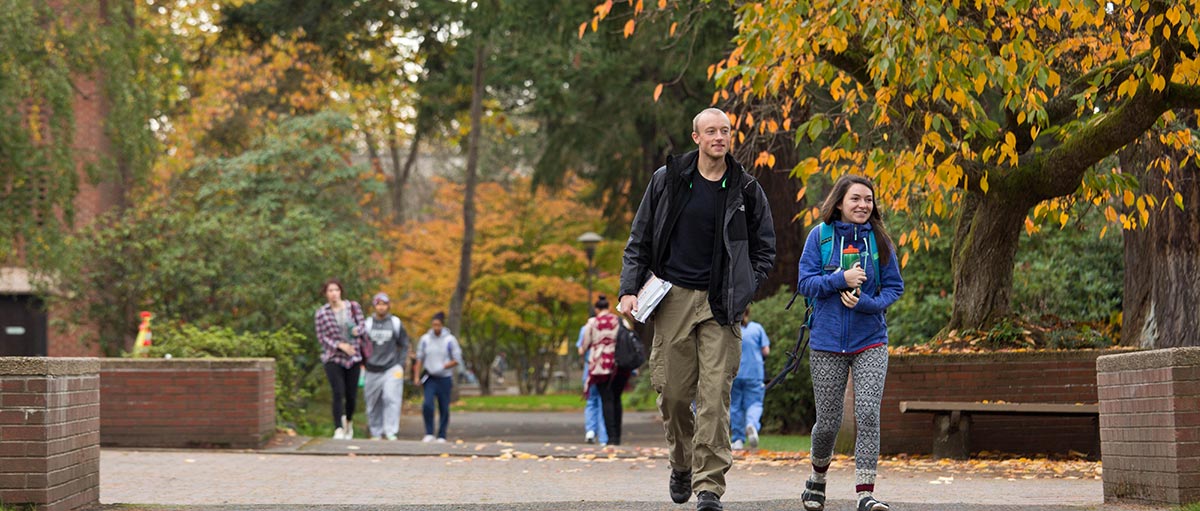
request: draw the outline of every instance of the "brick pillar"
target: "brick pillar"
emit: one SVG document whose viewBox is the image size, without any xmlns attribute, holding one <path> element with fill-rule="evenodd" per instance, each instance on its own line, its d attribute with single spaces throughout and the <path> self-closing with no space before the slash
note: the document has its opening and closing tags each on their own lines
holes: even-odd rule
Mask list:
<svg viewBox="0 0 1200 511">
<path fill-rule="evenodd" d="M 1097 361 L 1097 377 L 1099 398 L 1104 497 L 1106 502 L 1124 500 L 1161 504 L 1179 505 L 1200 501 L 1200 348 L 1173 348 L 1099 357 Z"/>
<path fill-rule="evenodd" d="M 99 419 L 100 409 L 99 358 L 0 357 L 0 502 L 7 506 L 29 504 L 39 510 L 54 511 L 79 509 L 99 504 Z"/>
</svg>

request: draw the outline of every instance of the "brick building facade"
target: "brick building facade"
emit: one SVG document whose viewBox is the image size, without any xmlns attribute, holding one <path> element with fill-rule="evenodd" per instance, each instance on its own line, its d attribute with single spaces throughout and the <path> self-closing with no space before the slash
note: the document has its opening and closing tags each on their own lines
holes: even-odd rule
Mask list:
<svg viewBox="0 0 1200 511">
<path fill-rule="evenodd" d="M 66 307 L 52 307 L 47 311 L 45 298 L 37 295 L 26 270 L 18 266 L 0 267 L 0 339 L 0 356 L 96 356 L 101 353 L 99 346 L 89 345 L 81 334 L 88 327 L 71 322 L 67 329 L 51 327 L 57 318 L 68 319 L 70 314 Z M 76 162 L 75 170 L 79 176 L 79 189 L 74 201 L 74 228 L 86 225 L 121 202 L 122 188 L 118 183 L 94 183 L 86 175 L 87 165 L 99 161 L 110 152 L 110 142 L 105 132 L 105 119 L 109 111 L 103 88 L 104 76 L 102 70 L 90 76 L 75 76 L 72 82 L 76 91 L 73 107 L 75 122 L 73 146 Z M 95 2 L 93 15 L 98 15 L 103 2 Z M 63 13 L 69 9 L 60 5 L 58 9 Z"/>
</svg>

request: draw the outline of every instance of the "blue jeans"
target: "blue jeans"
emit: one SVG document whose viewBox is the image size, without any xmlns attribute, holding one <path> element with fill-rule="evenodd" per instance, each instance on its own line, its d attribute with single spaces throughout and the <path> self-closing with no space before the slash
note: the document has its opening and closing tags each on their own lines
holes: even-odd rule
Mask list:
<svg viewBox="0 0 1200 511">
<path fill-rule="evenodd" d="M 586 431 L 594 431 L 597 436 L 597 441 L 604 444 L 608 444 L 608 437 L 603 416 L 602 403 L 597 386 L 593 385 L 589 390 L 588 396 L 585 407 L 585 425 Z"/>
<path fill-rule="evenodd" d="M 734 379 L 731 391 L 730 411 L 731 417 L 731 441 L 741 440 L 746 441 L 745 429 L 748 424 L 753 425 L 756 431 L 761 430 L 761 420 L 765 390 L 765 385 L 761 379 Z"/>
<path fill-rule="evenodd" d="M 437 438 L 446 438 L 449 417 L 451 392 L 453 381 L 452 377 L 439 377 L 429 376 L 424 383 L 424 400 L 422 408 L 426 435 L 432 435 L 434 422 L 434 400 L 436 397 L 438 412 L 440 416 Z"/>
</svg>

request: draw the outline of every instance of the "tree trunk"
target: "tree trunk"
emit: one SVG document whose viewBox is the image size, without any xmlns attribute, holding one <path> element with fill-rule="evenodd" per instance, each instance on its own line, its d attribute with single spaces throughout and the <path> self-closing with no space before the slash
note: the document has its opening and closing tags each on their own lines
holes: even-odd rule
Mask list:
<svg viewBox="0 0 1200 511">
<path fill-rule="evenodd" d="M 994 191 L 989 194 L 968 193 L 964 200 L 960 218 L 956 227 L 952 267 L 954 282 L 954 300 L 949 329 L 982 329 L 1009 315 L 1014 263 L 1022 226 L 1031 205 L 1024 200 Z"/>
<path fill-rule="evenodd" d="M 393 216 L 394 223 L 398 225 L 403 223 L 405 219 L 405 211 L 404 194 L 418 155 L 423 132 L 421 120 L 418 119 L 414 135 L 411 141 L 408 153 L 402 167 L 399 162 L 399 142 L 394 127 L 391 131 L 390 142 L 390 149 L 392 157 L 393 186 L 391 192 L 392 196 Z"/>
<path fill-rule="evenodd" d="M 368 129 L 364 127 L 363 132 L 364 138 L 367 148 L 372 171 L 379 174 L 383 174 L 383 171 L 378 148 L 378 143 L 373 133 Z"/>
<path fill-rule="evenodd" d="M 758 172 L 757 176 L 767 197 L 773 219 L 773 225 L 776 236 L 776 254 L 774 266 L 756 293 L 755 298 L 762 299 L 771 296 L 781 287 L 794 291 L 798 278 L 798 264 L 808 232 L 804 228 L 795 218 L 807 206 L 796 201 L 798 191 L 806 184 L 802 180 L 791 178 L 790 171 L 797 159 L 793 145 L 786 145 L 775 153 L 778 158 L 775 170 L 767 169 Z"/>
<path fill-rule="evenodd" d="M 1182 195 L 1184 209 L 1180 210 L 1174 202 L 1172 193 L 1163 179 L 1163 174 L 1157 167 L 1147 168 L 1157 157 L 1170 156 L 1176 167 L 1185 155 L 1162 144 L 1157 137 L 1147 137 L 1139 144 L 1125 149 L 1119 154 L 1122 170 L 1138 176 L 1143 191 L 1164 200 L 1165 206 L 1150 208 L 1149 226 L 1124 231 L 1125 248 L 1124 252 L 1125 266 L 1121 345 L 1149 349 L 1185 346 L 1200 346 L 1200 338 L 1197 334 L 1197 320 L 1200 316 L 1200 171 L 1193 160 L 1186 169 L 1172 169 L 1171 176 L 1176 191 Z M 1127 214 L 1137 215 L 1137 209 L 1130 208 Z"/>
<path fill-rule="evenodd" d="M 477 177 L 482 111 L 482 96 L 484 92 L 484 72 L 485 44 L 481 40 L 476 47 L 473 74 L 473 90 L 470 111 L 471 130 L 468 139 L 468 156 L 466 170 L 463 204 L 464 227 L 458 280 L 450 303 L 449 326 L 452 332 L 458 332 L 462 323 L 464 301 L 470 285 L 471 277 L 471 257 L 475 232 L 475 205 L 474 200 Z"/>
</svg>

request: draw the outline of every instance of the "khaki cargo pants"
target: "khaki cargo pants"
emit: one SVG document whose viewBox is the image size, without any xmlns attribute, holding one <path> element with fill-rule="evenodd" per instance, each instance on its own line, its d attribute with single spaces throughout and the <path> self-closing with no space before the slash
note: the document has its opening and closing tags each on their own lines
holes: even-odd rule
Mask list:
<svg viewBox="0 0 1200 511">
<path fill-rule="evenodd" d="M 672 468 L 678 471 L 692 470 L 692 492 L 709 491 L 721 496 L 725 489 L 725 475 L 733 463 L 730 442 L 730 393 L 733 380 L 739 368 L 741 352 L 741 332 L 739 324 L 720 326 L 714 318 L 707 297 L 707 291 L 685 289 L 675 285 L 654 312 L 654 340 L 649 362 L 652 385 L 658 393 L 657 403 L 663 419 L 670 451 L 669 457 Z"/>
</svg>

